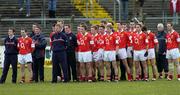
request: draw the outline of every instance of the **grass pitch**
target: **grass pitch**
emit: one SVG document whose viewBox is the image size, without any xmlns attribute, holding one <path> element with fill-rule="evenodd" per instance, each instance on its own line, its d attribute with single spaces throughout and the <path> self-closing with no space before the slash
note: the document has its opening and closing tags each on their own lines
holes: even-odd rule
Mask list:
<svg viewBox="0 0 180 95">
<path fill-rule="evenodd" d="M 155 81 L 151 81 L 147 82 L 143 81 L 135 81 L 131 82 L 125 81 L 119 81 L 118 83 L 114 82 L 103 82 L 85 83 L 87 82 L 81 83 L 78 82 L 62 83 L 53 84 L 49 81 L 51 81 L 51 70 L 50 68 L 46 68 L 45 71 L 45 82 L 43 83 L 28 83 L 22 84 L 16 83 L 18 84 L 12 84 L 11 81 L 11 70 L 10 70 L 5 84 L 0 85 L 0 95 L 180 95 L 180 81 L 177 81 L 177 79 L 171 80 L 173 81 L 168 81 L 165 79 L 159 79 Z M 18 73 L 18 82 L 20 78 L 19 72 Z M 0 69 L 1 71 L 2 71 L 2 69 Z M 0 72 L 0 73 L 1 74 L 2 72 Z"/>
</svg>

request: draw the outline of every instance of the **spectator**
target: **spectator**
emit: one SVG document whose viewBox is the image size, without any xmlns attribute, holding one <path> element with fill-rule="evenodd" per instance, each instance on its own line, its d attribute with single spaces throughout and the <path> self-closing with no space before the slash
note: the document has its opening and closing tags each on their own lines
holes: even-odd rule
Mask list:
<svg viewBox="0 0 180 95">
<path fill-rule="evenodd" d="M 128 18 L 128 2 L 130 1 L 126 0 L 121 0 L 122 4 L 122 15 L 124 20 L 127 20 Z"/>
<path fill-rule="evenodd" d="M 32 38 L 35 44 L 35 48 L 33 54 L 32 52 L 33 62 L 34 62 L 33 65 L 34 81 L 37 82 L 38 82 L 38 73 L 40 77 L 40 81 L 43 82 L 44 80 L 44 68 L 45 52 L 46 45 L 47 43 L 45 37 L 41 32 L 41 29 L 38 25 L 35 29 L 34 33 L 36 34 L 32 37 Z"/>
<path fill-rule="evenodd" d="M 163 74 L 162 73 L 164 69 L 165 74 L 165 78 L 167 78 L 168 74 L 168 63 L 166 57 L 166 32 L 164 30 L 164 25 L 161 23 L 160 22 L 157 26 L 158 31 L 156 36 L 158 40 L 159 44 L 159 46 L 156 51 L 157 57 L 156 55 L 156 60 L 159 76 L 159 78 L 162 79 L 163 78 Z"/>
<path fill-rule="evenodd" d="M 4 42 L 5 48 L 4 54 L 5 52 L 4 66 L 1 78 L 0 79 L 0 84 L 5 83 L 5 82 L 8 72 L 10 65 L 11 63 L 12 69 L 12 83 L 16 83 L 17 77 L 17 58 L 18 50 L 17 46 L 18 42 L 17 38 L 14 36 L 15 29 L 11 28 L 9 28 L 8 32 L 8 36 L 9 37 L 5 38 Z"/>
<path fill-rule="evenodd" d="M 20 12 L 23 11 L 24 7 L 23 9 L 24 3 L 25 1 L 26 5 L 26 17 L 29 17 L 30 15 L 30 0 L 18 0 L 19 4 L 19 8 L 21 8 L 19 10 Z"/>
<path fill-rule="evenodd" d="M 49 0 L 48 6 L 49 14 L 50 19 L 51 18 L 55 18 L 56 16 L 56 4 L 57 0 Z"/>
<path fill-rule="evenodd" d="M 180 11 L 180 0 L 170 0 L 170 12 L 172 16 L 173 14 L 173 24 L 178 24 L 178 14 Z"/>
</svg>

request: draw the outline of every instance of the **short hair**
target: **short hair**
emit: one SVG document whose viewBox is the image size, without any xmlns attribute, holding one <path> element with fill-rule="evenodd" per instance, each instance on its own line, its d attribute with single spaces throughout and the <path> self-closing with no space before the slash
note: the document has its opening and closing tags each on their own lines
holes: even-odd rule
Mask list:
<svg viewBox="0 0 180 95">
<path fill-rule="evenodd" d="M 169 25 L 173 26 L 173 23 L 171 22 L 167 22 L 167 24 L 171 24 Z"/>
<path fill-rule="evenodd" d="M 142 31 L 147 31 L 147 27 L 145 26 L 143 26 L 142 29 Z"/>
<path fill-rule="evenodd" d="M 15 32 L 15 28 L 13 27 L 9 27 L 9 30 L 13 30 L 11 31 Z"/>
<path fill-rule="evenodd" d="M 71 25 L 70 24 L 66 24 L 63 26 L 68 26 L 68 28 L 71 28 Z"/>
<path fill-rule="evenodd" d="M 84 24 L 79 27 L 83 27 L 86 31 L 87 29 L 87 25 L 85 24 Z"/>
<path fill-rule="evenodd" d="M 117 21 L 116 23 L 120 23 L 122 26 L 122 22 L 121 21 Z"/>
<path fill-rule="evenodd" d="M 100 27 L 104 29 L 105 29 L 105 26 L 101 25 L 100 24 L 99 29 Z"/>
<path fill-rule="evenodd" d="M 143 26 L 139 23 L 135 24 L 138 25 L 141 27 Z"/>
<path fill-rule="evenodd" d="M 164 25 L 162 23 L 158 23 L 157 26 L 157 27 L 164 28 Z"/>
<path fill-rule="evenodd" d="M 52 27 L 55 27 L 56 23 L 54 23 L 53 22 Z"/>
<path fill-rule="evenodd" d="M 57 24 L 54 26 L 60 27 L 62 27 L 58 24 Z"/>
<path fill-rule="evenodd" d="M 97 25 L 93 25 L 93 26 L 90 27 L 93 28 L 96 30 L 98 29 Z"/>
<path fill-rule="evenodd" d="M 107 25 L 106 28 L 110 28 L 112 31 L 113 27 L 111 25 Z"/>
<path fill-rule="evenodd" d="M 23 27 L 21 27 L 21 30 L 25 30 L 23 31 L 27 32 L 27 29 Z"/>
<path fill-rule="evenodd" d="M 56 22 L 62 22 L 60 23 L 64 24 L 64 21 L 63 20 L 59 20 Z"/>
<path fill-rule="evenodd" d="M 107 24 L 107 21 L 103 20 L 102 19 L 101 23 Z"/>
<path fill-rule="evenodd" d="M 36 25 L 36 28 L 39 28 L 41 31 L 41 29 L 40 25 Z"/>
</svg>

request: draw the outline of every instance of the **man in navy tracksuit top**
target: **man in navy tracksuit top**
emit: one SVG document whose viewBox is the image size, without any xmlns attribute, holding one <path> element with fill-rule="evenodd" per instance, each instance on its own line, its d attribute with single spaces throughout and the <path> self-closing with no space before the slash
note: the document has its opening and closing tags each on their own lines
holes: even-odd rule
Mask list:
<svg viewBox="0 0 180 95">
<path fill-rule="evenodd" d="M 5 48 L 4 54 L 5 52 L 4 66 L 2 75 L 0 81 L 1 85 L 3 82 L 4 84 L 8 73 L 8 71 L 11 63 L 12 69 L 12 83 L 16 83 L 17 77 L 17 58 L 18 50 L 17 45 L 18 41 L 14 35 L 15 30 L 13 28 L 9 28 L 8 32 L 8 36 L 9 37 L 5 38 L 4 42 Z"/>
<path fill-rule="evenodd" d="M 68 71 L 67 58 L 66 51 L 68 44 L 68 39 L 65 33 L 63 32 L 61 31 L 63 31 L 63 27 L 62 27 L 58 24 L 56 24 L 55 27 L 55 32 L 56 32 L 52 37 L 52 52 L 53 50 L 52 59 L 53 66 L 52 71 L 52 83 L 56 83 L 57 81 L 58 71 L 57 69 L 59 68 L 57 68 L 59 64 L 60 64 L 63 71 L 64 78 L 64 82 L 68 82 L 69 80 L 68 75 Z"/>
<path fill-rule="evenodd" d="M 33 62 L 33 72 L 34 76 L 33 77 L 35 82 L 38 82 L 38 74 L 40 77 L 40 81 L 43 82 L 44 80 L 44 66 L 45 54 L 45 50 L 47 43 L 47 42 L 44 35 L 41 33 L 41 30 L 39 26 L 38 25 L 35 29 L 34 33 L 36 34 L 32 37 L 34 44 L 35 42 L 35 49 L 32 54 Z"/>
</svg>

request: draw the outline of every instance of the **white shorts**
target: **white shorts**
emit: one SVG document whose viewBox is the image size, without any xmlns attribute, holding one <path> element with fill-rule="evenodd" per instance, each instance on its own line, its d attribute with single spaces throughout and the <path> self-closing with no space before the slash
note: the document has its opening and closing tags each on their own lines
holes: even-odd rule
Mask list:
<svg viewBox="0 0 180 95">
<path fill-rule="evenodd" d="M 92 55 L 91 51 L 86 51 L 88 52 L 78 52 L 78 62 L 83 63 L 92 62 Z"/>
<path fill-rule="evenodd" d="M 104 51 L 103 49 L 99 49 L 97 52 L 93 52 L 93 61 L 95 62 L 99 61 L 103 61 Z"/>
<path fill-rule="evenodd" d="M 150 59 L 154 59 L 155 57 L 155 49 L 153 47 L 152 49 L 148 49 L 148 57 L 146 58 Z"/>
<path fill-rule="evenodd" d="M 31 53 L 29 53 L 24 55 L 20 54 L 18 56 L 18 62 L 21 64 L 27 64 L 28 62 L 32 62 L 32 57 Z"/>
<path fill-rule="evenodd" d="M 132 52 L 131 54 L 132 48 L 133 47 L 127 47 L 127 56 L 128 58 L 132 58 Z"/>
<path fill-rule="evenodd" d="M 166 54 L 166 58 L 169 59 L 176 59 L 180 57 L 180 53 L 178 48 L 174 48 L 174 49 L 167 50 Z"/>
<path fill-rule="evenodd" d="M 137 61 L 146 61 L 147 59 L 148 58 L 144 56 L 144 55 L 146 51 L 147 50 L 137 50 L 139 51 L 135 50 L 134 49 L 134 54 L 133 58 L 135 58 L 132 60 Z"/>
<path fill-rule="evenodd" d="M 108 62 L 115 61 L 116 61 L 116 51 L 104 51 L 104 56 L 103 60 Z"/>
<path fill-rule="evenodd" d="M 127 57 L 127 53 L 125 48 L 122 48 L 118 50 L 117 54 L 119 59 L 126 59 Z"/>
</svg>

